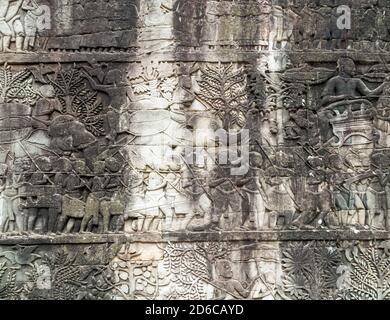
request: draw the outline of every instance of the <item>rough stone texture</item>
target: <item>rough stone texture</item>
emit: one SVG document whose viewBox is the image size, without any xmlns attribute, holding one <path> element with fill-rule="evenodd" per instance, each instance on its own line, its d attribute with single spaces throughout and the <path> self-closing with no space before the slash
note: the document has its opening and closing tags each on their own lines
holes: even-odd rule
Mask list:
<svg viewBox="0 0 390 320">
<path fill-rule="evenodd" d="M 0 299 L 390 299 L 390 28 L 390 2 L 386 0 L 243 0 L 239 1 L 183 0 L 9 0 L 0 3 Z M 352 30 L 337 29 L 339 5 L 351 6 Z"/>
</svg>

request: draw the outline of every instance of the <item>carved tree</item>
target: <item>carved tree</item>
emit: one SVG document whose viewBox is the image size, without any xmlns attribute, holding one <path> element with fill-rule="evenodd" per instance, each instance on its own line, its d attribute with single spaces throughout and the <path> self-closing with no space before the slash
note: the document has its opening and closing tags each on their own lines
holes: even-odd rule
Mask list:
<svg viewBox="0 0 390 320">
<path fill-rule="evenodd" d="M 32 105 L 39 96 L 38 91 L 34 89 L 33 84 L 32 75 L 29 70 L 24 70 L 14 74 L 11 70 L 10 66 L 4 65 L 0 70 L 0 103 L 8 103 L 12 101 L 25 104 Z"/>
<path fill-rule="evenodd" d="M 233 70 L 233 64 L 225 65 L 221 64 L 215 65 L 207 65 L 202 71 L 202 79 L 198 82 L 200 89 L 198 96 L 199 100 L 211 109 L 212 113 L 218 117 L 223 121 L 223 128 L 226 130 L 236 125 L 241 128 L 245 126 L 246 118 L 246 113 L 249 109 L 249 105 L 247 96 L 246 85 L 247 78 L 242 69 Z"/>
<path fill-rule="evenodd" d="M 390 258 L 385 252 L 373 246 L 368 248 L 363 248 L 359 246 L 355 246 L 351 249 L 347 249 L 346 256 L 351 266 L 347 270 L 346 284 L 345 288 L 340 295 L 343 299 L 354 300 L 386 300 L 390 299 Z"/>
<path fill-rule="evenodd" d="M 224 257 L 230 251 L 230 247 L 224 243 L 205 243 L 203 244 L 196 244 L 189 246 L 186 244 L 169 244 L 164 251 L 164 266 L 171 276 L 172 281 L 175 283 L 174 290 L 169 298 L 191 300 L 206 299 L 206 285 L 212 282 L 211 264 L 218 258 Z"/>
<path fill-rule="evenodd" d="M 80 121 L 85 125 L 86 129 L 96 136 L 105 135 L 103 115 L 103 106 L 97 92 L 91 89 L 87 85 L 86 80 L 81 71 L 75 68 L 73 68 L 68 71 L 61 70 L 57 73 L 54 79 L 49 79 L 55 90 L 57 99 L 60 101 L 62 108 L 60 113 L 71 115 Z"/>
<path fill-rule="evenodd" d="M 337 268 L 341 262 L 341 258 L 338 251 L 334 247 L 334 245 L 327 245 L 324 243 L 314 243 L 299 243 L 295 244 L 283 251 L 282 267 L 284 272 L 283 281 L 284 292 L 291 299 L 305 300 L 310 299 L 316 300 L 323 299 L 331 299 L 335 296 L 337 277 Z"/>
</svg>

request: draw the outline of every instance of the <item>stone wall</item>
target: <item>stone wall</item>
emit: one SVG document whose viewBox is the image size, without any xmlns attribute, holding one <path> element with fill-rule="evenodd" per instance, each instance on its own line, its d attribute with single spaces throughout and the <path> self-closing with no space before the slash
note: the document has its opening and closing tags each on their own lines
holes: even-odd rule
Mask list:
<svg viewBox="0 0 390 320">
<path fill-rule="evenodd" d="M 220 1 L 202 0 L 97 0 L 13 0 L 0 4 L 0 91 L 0 299 L 390 299 L 390 149 L 390 108 L 389 1 L 363 0 Z M 341 5 L 351 9 L 351 30 L 337 27 Z"/>
</svg>

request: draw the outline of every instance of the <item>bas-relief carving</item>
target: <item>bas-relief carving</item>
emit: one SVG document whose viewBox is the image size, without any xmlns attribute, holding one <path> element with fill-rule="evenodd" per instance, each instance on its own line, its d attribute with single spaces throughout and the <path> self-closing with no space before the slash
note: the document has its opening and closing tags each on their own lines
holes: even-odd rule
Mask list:
<svg viewBox="0 0 390 320">
<path fill-rule="evenodd" d="M 123 3 L 119 1 L 114 7 L 103 1 L 89 2 L 72 6 L 61 0 L 54 4 L 33 0 L 4 1 L 0 14 L 4 20 L 0 32 L 2 36 L 1 46 L 2 52 L 58 51 L 81 52 L 141 52 L 175 51 L 226 50 L 232 49 L 247 52 L 297 50 L 348 50 L 376 52 L 387 52 L 389 48 L 389 33 L 386 22 L 388 20 L 386 6 L 383 2 L 374 7 L 352 6 L 354 30 L 341 30 L 336 27 L 338 18 L 337 7 L 324 3 L 320 5 L 307 1 L 272 2 L 268 0 L 240 1 L 197 1 L 190 3 L 181 0 L 135 1 Z M 376 27 L 370 28 L 360 27 L 368 24 Z M 112 12 L 113 16 L 121 19 L 113 19 L 107 12 Z M 91 23 L 96 23 L 94 30 L 90 28 Z"/>
<path fill-rule="evenodd" d="M 269 243 L 259 244 L 203 241 L 190 243 L 132 244 L 78 245 L 46 246 L 30 245 L 2 246 L 0 252 L 0 298 L 5 299 L 31 299 L 134 300 L 173 299 L 188 300 L 201 299 L 222 300 L 241 299 L 262 300 L 324 300 L 328 299 L 347 300 L 378 300 L 387 299 L 390 291 L 388 278 L 389 254 L 389 241 L 356 243 L 346 242 L 337 243 L 328 241 L 294 242 L 286 242 L 281 246 Z"/>
<path fill-rule="evenodd" d="M 4 19 L 0 32 L 2 36 L 1 46 L 2 52 L 57 51 L 84 52 L 126 52 L 187 51 L 230 49 L 250 52 L 288 50 L 346 50 L 377 52 L 387 52 L 389 48 L 389 31 L 387 27 L 388 16 L 385 3 L 380 3 L 374 7 L 352 6 L 353 30 L 341 30 L 336 27 L 338 18 L 337 7 L 324 3 L 320 5 L 307 1 L 272 2 L 268 0 L 240 1 L 197 1 L 190 3 L 181 0 L 135 1 L 123 4 L 120 0 L 115 7 L 101 1 L 78 4 L 73 7 L 61 0 L 56 5 L 35 0 L 4 1 L 0 14 Z M 112 12 L 113 16 L 121 18 L 120 21 L 111 18 L 106 12 Z M 90 27 L 90 23 L 97 23 L 95 30 Z M 361 27 L 368 24 L 374 28 Z M 104 36 L 97 39 L 99 33 Z"/>
<path fill-rule="evenodd" d="M 38 48 L 42 50 L 46 49 L 48 39 L 45 33 L 50 23 L 51 16 L 50 7 L 45 3 L 41 3 L 35 0 L 4 0 L 0 6 L 0 19 L 1 23 L 0 28 L 1 39 L 0 46 L 1 52 L 24 52 Z"/>
<path fill-rule="evenodd" d="M 3 117 L 2 122 L 2 197 L 1 232 L 40 232 L 44 233 L 90 231 L 97 228 L 104 232 L 120 230 L 124 208 L 122 184 L 123 160 L 117 153 L 114 145 L 109 146 L 112 139 L 111 117 L 114 107 L 109 105 L 110 99 L 106 92 L 98 91 L 94 89 L 96 83 L 84 69 L 76 66 L 53 66 L 42 73 L 42 66 L 32 66 L 13 73 L 11 66 L 4 65 L 1 73 Z"/>
<path fill-rule="evenodd" d="M 220 65 L 200 67 L 195 78 L 194 100 L 188 112 L 187 120 L 196 134 L 201 128 L 201 140 L 206 154 L 212 154 L 214 136 L 208 136 L 209 129 L 253 128 L 247 126 L 268 123 L 259 134 L 259 139 L 253 138 L 249 142 L 249 169 L 245 176 L 229 177 L 229 170 L 235 164 L 225 165 L 218 164 L 215 159 L 205 166 L 184 162 L 175 176 L 172 168 L 149 173 L 144 178 L 144 198 L 158 203 L 161 218 L 168 215 L 169 222 L 179 214 L 163 212 L 167 198 L 186 201 L 186 195 L 183 189 L 191 190 L 196 202 L 202 201 L 204 205 L 192 204 L 192 208 L 198 211 L 186 226 L 190 230 L 222 229 L 226 231 L 251 229 L 255 230 L 287 228 L 294 229 L 361 227 L 365 228 L 384 229 L 388 227 L 386 187 L 386 173 L 372 161 L 384 152 L 374 141 L 375 134 L 375 103 L 385 98 L 376 96 L 386 87 L 386 82 L 370 90 L 362 79 L 353 77 L 354 65 L 352 59 L 342 58 L 338 63 L 340 75 L 332 77 L 335 72 L 330 69 L 305 67 L 287 70 L 284 74 L 267 74 L 260 70 L 254 75 L 262 78 L 264 90 L 269 96 L 261 100 L 246 91 L 253 78 L 246 85 L 242 77 L 246 78 L 243 70 L 231 71 L 232 65 Z M 197 178 L 189 183 L 192 187 L 186 186 L 186 174 Z M 349 92 L 344 92 L 340 80 L 348 84 Z M 175 196 L 160 191 L 168 187 Z M 299 84 L 296 79 L 298 74 L 304 76 Z M 160 148 L 165 145 L 161 143 L 156 147 L 153 142 L 151 148 Z M 164 179 L 166 174 L 171 177 L 168 183 Z M 158 217 L 157 210 L 152 216 Z"/>
<path fill-rule="evenodd" d="M 377 44 L 371 49 L 386 52 L 387 33 L 370 34 L 371 28 L 352 33 L 331 29 L 336 16 L 333 7 L 301 1 L 271 3 L 267 1 L 206 1 L 196 2 L 160 0 L 134 4 L 123 22 L 109 20 L 110 9 L 121 13 L 121 1 L 108 9 L 104 3 L 77 5 L 76 9 L 60 2 L 52 15 L 53 30 L 45 34 L 37 25 L 44 3 L 29 1 L 10 1 L 3 5 L 4 23 L 0 29 L 3 52 L 16 51 L 15 56 L 29 62 L 4 64 L 0 71 L 0 240 L 9 244 L 0 244 L 0 299 L 389 299 L 388 268 L 388 241 L 369 243 L 366 234 L 381 240 L 389 229 L 389 134 L 388 130 L 389 68 L 382 56 L 368 55 L 370 62 L 347 53 L 368 47 L 374 35 Z M 50 50 L 68 50 L 67 62 L 38 64 L 31 51 Z M 363 17 L 384 25 L 386 12 L 380 4 L 364 11 Z M 82 24 L 84 20 L 90 22 L 103 13 L 109 23 L 98 26 L 99 36 Z M 117 54 L 136 47 L 140 55 L 127 61 Z M 294 57 L 294 52 L 308 49 L 317 51 L 310 59 Z M 100 61 L 91 50 L 104 52 L 105 63 Z M 249 242 L 252 236 L 279 240 Z M 233 132 L 226 141 L 215 132 Z M 198 52 L 197 56 L 174 56 L 175 52 L 182 53 Z M 87 53 L 92 57 L 87 63 L 78 53 Z M 99 245 L 109 239 L 116 239 L 115 245 Z M 349 49 L 342 56 L 333 54 L 344 47 Z M 341 235 L 350 241 L 335 243 Z M 225 240 L 215 241 L 208 239 L 218 235 Z M 321 55 L 329 49 L 333 56 Z M 159 53 L 172 53 L 168 59 Z M 46 241 L 59 241 L 49 246 Z"/>
</svg>

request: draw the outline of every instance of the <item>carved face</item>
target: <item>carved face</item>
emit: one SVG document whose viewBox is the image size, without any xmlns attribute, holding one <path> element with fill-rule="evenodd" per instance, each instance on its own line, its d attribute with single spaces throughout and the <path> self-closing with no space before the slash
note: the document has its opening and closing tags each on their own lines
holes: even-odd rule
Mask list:
<svg viewBox="0 0 390 320">
<path fill-rule="evenodd" d="M 260 168 L 262 167 L 264 162 L 263 158 L 261 154 L 256 152 L 252 152 L 251 154 L 250 163 L 252 167 L 256 168 Z"/>
<path fill-rule="evenodd" d="M 233 278 L 233 273 L 230 262 L 226 260 L 221 260 L 216 263 L 218 275 L 226 279 L 230 279 Z"/>
<path fill-rule="evenodd" d="M 43 97 L 48 98 L 54 98 L 55 96 L 55 92 L 53 86 L 49 85 L 44 85 L 40 87 L 39 90 L 43 96 Z"/>
<path fill-rule="evenodd" d="M 354 62 L 353 61 L 353 60 L 346 58 L 340 58 L 338 62 L 338 69 L 339 71 L 348 75 L 352 76 L 354 75 L 356 71 L 356 67 Z"/>
</svg>

